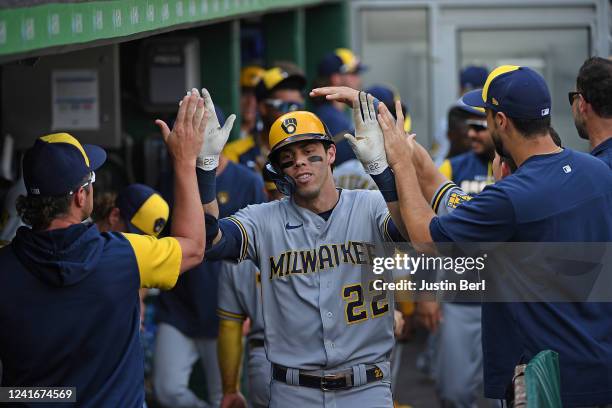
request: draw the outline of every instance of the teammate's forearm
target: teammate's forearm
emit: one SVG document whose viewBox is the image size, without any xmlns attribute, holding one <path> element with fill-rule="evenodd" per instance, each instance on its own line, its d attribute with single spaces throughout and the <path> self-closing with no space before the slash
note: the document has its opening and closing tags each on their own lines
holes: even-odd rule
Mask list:
<svg viewBox="0 0 612 408">
<path fill-rule="evenodd" d="M 431 202 L 432 198 L 439 186 L 448 180 L 444 175 L 439 172 L 429 154 L 424 147 L 417 143 L 415 143 L 415 149 L 413 159 L 417 176 L 422 193 L 427 202 Z"/>
<path fill-rule="evenodd" d="M 392 202 L 387 202 L 387 207 L 389 210 L 390 215 L 393 222 L 399 232 L 406 241 L 410 240 L 409 234 L 405 227 L 405 223 L 404 222 L 401 214 L 400 205 L 399 201 Z"/>
<path fill-rule="evenodd" d="M 205 214 L 210 215 L 214 217 L 218 220 L 219 216 L 219 209 L 217 200 L 216 199 L 206 204 L 202 204 L 202 207 L 205 213 Z M 218 232 L 212 242 L 213 245 L 218 243 L 220 240 L 222 236 L 222 232 L 219 228 Z"/>
<path fill-rule="evenodd" d="M 202 207 L 205 213 L 214 217 L 218 219 L 219 217 L 219 210 L 218 203 L 216 199 L 208 203 L 204 204 L 202 204 Z"/>
<path fill-rule="evenodd" d="M 205 241 L 205 231 L 204 214 L 201 208 L 198 192 L 198 187 L 195 168 L 195 163 L 173 162 L 174 172 L 174 192 L 175 202 L 172 214 L 172 228 L 171 235 L 179 240 L 181 244 L 182 252 L 181 272 L 188 270 L 201 263 L 204 255 Z"/>
<path fill-rule="evenodd" d="M 216 169 L 206 171 L 198 167 L 196 170 L 200 200 L 204 214 L 207 216 L 206 221 L 207 223 L 211 215 L 214 219 L 218 220 L 219 216 L 219 209 L 216 197 Z M 220 230 L 212 242 L 213 244 L 219 241 L 221 234 Z M 205 237 L 208 245 L 210 242 L 210 237 Z M 214 231 L 208 230 L 209 234 L 214 234 Z"/>
<path fill-rule="evenodd" d="M 221 374 L 223 394 L 235 393 L 239 391 L 240 366 L 243 346 L 242 345 L 242 323 L 237 321 L 222 319 L 220 321 L 218 341 L 218 360 Z"/>
<path fill-rule="evenodd" d="M 429 225 L 435 215 L 428 203 L 423 196 L 417 178 L 416 171 L 413 164 L 410 161 L 396 165 L 393 169 L 396 175 L 396 182 L 398 190 L 400 211 L 404 224 L 413 244 L 419 249 L 427 250 L 429 253 L 432 248 L 422 248 L 419 244 L 428 244 L 432 242 Z"/>
</svg>

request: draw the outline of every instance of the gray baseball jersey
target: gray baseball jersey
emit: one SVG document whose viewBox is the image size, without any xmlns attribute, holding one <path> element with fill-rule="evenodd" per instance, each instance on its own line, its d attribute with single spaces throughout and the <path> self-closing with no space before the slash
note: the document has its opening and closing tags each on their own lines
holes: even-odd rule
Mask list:
<svg viewBox="0 0 612 408">
<path fill-rule="evenodd" d="M 245 261 L 238 264 L 223 261 L 220 270 L 218 293 L 218 305 L 217 314 L 222 319 L 228 319 L 242 322 L 248 317 L 251 321 L 250 330 L 248 336 L 249 339 L 264 340 L 264 332 L 261 299 L 260 274 L 253 262 L 249 261 Z"/>
<path fill-rule="evenodd" d="M 251 321 L 248 340 L 264 340 L 264 332 L 262 312 L 260 274 L 253 262 L 247 260 L 238 264 L 222 262 L 219 279 L 219 300 L 217 312 L 220 318 L 243 322 L 247 316 Z M 267 358 L 263 347 L 249 348 L 247 368 L 248 380 L 248 393 L 250 406 L 254 408 L 265 407 L 269 405 L 270 395 L 271 365 Z"/>
<path fill-rule="evenodd" d="M 388 234 L 387 229 L 390 217 L 386 204 L 379 192 L 362 190 L 342 190 L 337 204 L 327 221 L 317 214 L 298 206 L 290 199 L 249 206 L 228 219 L 235 223 L 241 234 L 241 259 L 251 258 L 261 270 L 263 310 L 266 350 L 270 361 L 284 366 L 306 370 L 343 368 L 361 364 L 370 364 L 388 360 L 394 342 L 393 329 L 393 299 L 391 293 L 376 293 L 369 283 L 363 288 L 361 267 L 373 263 L 375 243 L 381 243 Z"/>
</svg>

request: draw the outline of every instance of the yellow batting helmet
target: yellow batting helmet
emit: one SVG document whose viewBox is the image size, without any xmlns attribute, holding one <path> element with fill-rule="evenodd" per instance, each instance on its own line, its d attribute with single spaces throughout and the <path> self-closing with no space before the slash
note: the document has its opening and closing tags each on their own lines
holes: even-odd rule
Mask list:
<svg viewBox="0 0 612 408">
<path fill-rule="evenodd" d="M 310 140 L 319 141 L 325 144 L 333 144 L 334 142 L 327 128 L 324 124 L 315 114 L 305 111 L 292 111 L 281 116 L 272 124 L 269 134 L 269 140 L 270 152 L 268 158 L 269 162 L 266 166 L 267 171 L 281 193 L 285 195 L 291 195 L 295 186 L 294 181 L 283 173 L 281 169 L 277 166 L 276 159 L 277 153 L 284 147 L 293 143 Z"/>
<path fill-rule="evenodd" d="M 333 139 L 330 135 L 328 130 L 321 120 L 313 113 L 306 111 L 292 111 L 281 116 L 272 124 L 269 134 L 269 140 L 270 152 L 269 159 L 271 160 L 273 155 L 283 147 L 293 143 L 308 140 L 315 140 L 329 143 L 333 143 Z"/>
</svg>

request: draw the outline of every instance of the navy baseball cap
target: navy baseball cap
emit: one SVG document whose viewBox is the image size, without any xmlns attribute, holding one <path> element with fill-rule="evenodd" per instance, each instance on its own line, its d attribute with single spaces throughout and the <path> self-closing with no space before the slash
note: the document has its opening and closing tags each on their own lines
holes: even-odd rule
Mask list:
<svg viewBox="0 0 612 408">
<path fill-rule="evenodd" d="M 28 195 L 41 196 L 60 196 L 74 191 L 87 175 L 100 167 L 106 161 L 106 152 L 100 146 L 85 144 L 81 145 L 79 141 L 68 133 L 57 133 L 38 138 L 25 154 L 22 162 L 24 181 Z"/>
<path fill-rule="evenodd" d="M 345 74 L 352 73 L 360 73 L 366 70 L 368 68 L 362 64 L 359 59 L 351 50 L 344 48 L 338 48 L 333 52 L 326 54 L 319 63 L 318 68 L 318 74 L 322 77 L 327 77 L 335 73 Z"/>
<path fill-rule="evenodd" d="M 504 65 L 497 68 L 490 73 L 482 89 L 475 90 L 465 94 L 462 99 L 465 104 L 475 107 L 487 108 L 498 112 L 502 112 L 512 118 L 523 119 L 537 119 L 549 116 L 551 112 L 551 96 L 547 85 L 542 76 L 535 71 L 527 67 Z"/>
<path fill-rule="evenodd" d="M 116 205 L 119 209 L 121 215 L 127 226 L 129 232 L 154 236 L 156 238 L 166 225 L 169 215 L 169 206 L 159 193 L 150 187 L 143 184 L 132 184 L 120 191 L 116 200 Z"/>
<path fill-rule="evenodd" d="M 473 89 L 482 87 L 486 81 L 489 72 L 486 67 L 478 66 L 468 66 L 461 70 L 460 75 L 460 83 L 462 88 Z"/>
<path fill-rule="evenodd" d="M 381 85 L 375 85 L 366 89 L 365 91 L 373 96 L 381 102 L 385 103 L 385 104 L 389 109 L 393 109 L 393 106 L 397 97 L 396 93 L 389 87 Z"/>
<path fill-rule="evenodd" d="M 459 98 L 455 104 L 454 103 L 453 107 L 458 108 L 465 112 L 466 112 L 475 116 L 484 117 L 486 117 L 486 114 L 484 108 L 478 107 L 474 107 L 466 104 L 463 100 L 463 98 Z"/>
</svg>

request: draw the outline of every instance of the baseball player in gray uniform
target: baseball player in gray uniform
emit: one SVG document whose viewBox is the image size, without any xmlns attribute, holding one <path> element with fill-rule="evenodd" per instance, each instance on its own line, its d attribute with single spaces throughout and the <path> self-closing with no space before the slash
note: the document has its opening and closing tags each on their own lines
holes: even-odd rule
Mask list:
<svg viewBox="0 0 612 408">
<path fill-rule="evenodd" d="M 223 262 L 220 270 L 218 315 L 220 319 L 219 344 L 218 353 L 223 385 L 224 398 L 221 406 L 234 406 L 234 400 L 238 399 L 241 405 L 246 406 L 244 399 L 238 394 L 239 384 L 239 373 L 242 351 L 242 325 L 247 317 L 250 322 L 250 328 L 247 336 L 248 354 L 248 393 L 250 405 L 254 408 L 263 408 L 269 406 L 270 392 L 271 365 L 265 354 L 264 345 L 264 332 L 261 297 L 261 276 L 254 263 L 250 261 L 245 261 L 236 265 L 228 262 Z"/>
<path fill-rule="evenodd" d="M 289 197 L 282 200 L 250 206 L 225 219 L 217 220 L 213 178 L 218 155 L 227 139 L 222 129 L 208 133 L 198 161 L 204 170 L 199 175 L 199 184 L 207 220 L 208 259 L 253 260 L 261 273 L 262 301 L 266 353 L 272 364 L 272 380 L 270 388 L 270 407 L 311 406 L 340 407 L 391 407 L 389 356 L 393 346 L 393 300 L 391 294 L 376 292 L 371 285 L 362 283 L 362 267 L 373 263 L 375 244 L 387 240 L 401 240 L 403 232 L 397 226 L 403 225 L 399 211 L 394 177 L 386 161 L 382 132 L 377 121 L 373 98 L 362 93 L 353 102 L 356 134 L 346 136 L 357 156 L 379 187 L 379 191 L 349 191 L 336 189 L 331 170 L 335 159 L 335 146 L 328 131 L 318 117 L 309 112 L 297 111 L 282 115 L 272 126 L 269 137 L 270 151 L 268 167 L 275 175 L 278 189 Z M 209 94 L 203 90 L 206 105 L 212 107 Z"/>
</svg>

